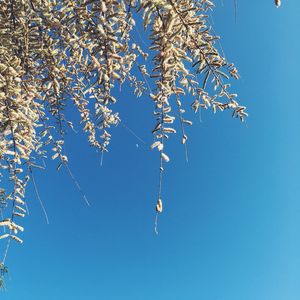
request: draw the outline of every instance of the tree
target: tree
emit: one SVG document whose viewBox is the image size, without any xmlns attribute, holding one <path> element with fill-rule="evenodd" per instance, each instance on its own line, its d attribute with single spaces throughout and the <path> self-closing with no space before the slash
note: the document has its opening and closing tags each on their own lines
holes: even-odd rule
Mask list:
<svg viewBox="0 0 300 300">
<path fill-rule="evenodd" d="M 82 1 L 70 0 L 3 0 L 0 9 L 0 163 L 2 181 L 2 186 L 0 191 L 2 218 L 0 225 L 5 231 L 0 238 L 7 241 L 1 265 L 1 278 L 7 270 L 4 265 L 11 240 L 23 243 L 18 233 L 24 230 L 18 223 L 17 219 L 26 215 L 26 205 L 25 190 L 35 167 L 39 168 L 38 160 L 46 157 L 46 152 L 54 160 L 58 160 L 58 169 L 62 166 L 68 167 L 68 158 L 64 151 L 64 135 L 67 128 L 73 128 L 72 120 L 67 119 L 65 112 L 71 102 L 80 114 L 82 130 L 87 134 L 89 143 L 103 154 L 107 152 L 111 140 L 110 127 L 118 125 L 121 121 L 119 114 L 113 111 L 113 105 L 117 100 L 113 95 L 113 90 L 116 85 L 130 84 L 136 96 L 149 95 L 154 104 L 154 117 L 157 122 L 152 131 L 155 141 L 150 148 L 160 151 L 159 168 L 159 185 L 156 208 L 157 213 L 161 213 L 163 203 L 161 198 L 163 167 L 170 159 L 166 150 L 166 141 L 169 136 L 176 133 L 173 123 L 178 118 L 180 125 L 182 144 L 186 144 L 188 138 L 184 128 L 193 123 L 184 116 L 185 111 L 183 107 L 184 95 L 189 94 L 195 99 L 190 105 L 194 112 L 210 108 L 215 112 L 220 111 L 231 110 L 233 116 L 243 120 L 247 115 L 244 106 L 240 106 L 236 99 L 237 95 L 230 91 L 229 77 L 239 78 L 237 70 L 232 63 L 227 62 L 219 44 L 219 37 L 214 33 L 207 12 L 215 6 L 210 0 L 107 0 L 103 1 L 91 0 Z M 151 43 L 150 49 L 144 49 L 134 38 L 133 31 L 142 22 Z M 138 69 L 140 79 L 135 75 Z M 176 107 L 179 113 L 173 113 Z"/>
</svg>

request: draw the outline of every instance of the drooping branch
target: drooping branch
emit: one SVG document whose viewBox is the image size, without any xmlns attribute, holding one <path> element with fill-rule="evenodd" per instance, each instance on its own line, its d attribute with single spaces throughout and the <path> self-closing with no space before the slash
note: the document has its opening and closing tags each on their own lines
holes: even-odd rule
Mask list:
<svg viewBox="0 0 300 300">
<path fill-rule="evenodd" d="M 110 127 L 118 125 L 121 121 L 119 113 L 114 111 L 114 105 L 118 99 L 114 98 L 114 89 L 118 83 L 121 87 L 126 83 L 134 88 L 135 94 L 140 97 L 147 91 L 154 104 L 155 126 L 153 130 L 154 141 L 151 148 L 159 151 L 159 181 L 156 208 L 157 214 L 162 212 L 163 198 L 162 182 L 165 171 L 165 164 L 170 161 L 170 155 L 167 149 L 167 139 L 176 133 L 176 119 L 178 119 L 182 135 L 181 140 L 186 147 L 188 135 L 186 126 L 193 124 L 186 116 L 185 107 L 190 105 L 195 112 L 211 107 L 214 112 L 232 109 L 233 116 L 240 118 L 242 122 L 246 116 L 245 107 L 238 104 L 236 94 L 229 92 L 230 77 L 239 78 L 235 65 L 229 63 L 217 46 L 218 39 L 210 25 L 207 12 L 214 7 L 212 1 L 206 0 L 86 0 L 82 1 L 50 0 L 3 0 L 0 7 L 0 163 L 1 175 L 8 179 L 2 182 L 4 186 L 0 189 L 2 218 L 0 226 L 8 229 L 0 238 L 8 238 L 8 245 L 12 239 L 23 242 L 16 234 L 24 228 L 14 222 L 15 217 L 22 217 L 26 215 L 25 198 L 26 185 L 29 179 L 23 172 L 23 165 L 35 166 L 35 161 L 41 157 L 45 158 L 50 145 L 52 159 L 58 160 L 58 166 L 67 165 L 68 159 L 63 149 L 65 133 L 69 127 L 74 128 L 73 120 L 68 113 L 70 104 L 74 105 L 80 116 L 80 125 L 88 137 L 89 143 L 103 153 L 108 151 L 111 140 Z M 151 46 L 145 50 L 134 38 L 133 29 L 140 23 L 139 16 L 145 29 L 150 29 Z M 152 55 L 152 63 L 139 63 L 139 57 L 145 61 Z M 192 97 L 192 103 L 186 103 L 185 95 Z M 138 81 L 136 69 L 143 79 Z M 147 71 L 154 65 L 153 71 Z M 7 252 L 5 249 L 4 263 Z"/>
</svg>

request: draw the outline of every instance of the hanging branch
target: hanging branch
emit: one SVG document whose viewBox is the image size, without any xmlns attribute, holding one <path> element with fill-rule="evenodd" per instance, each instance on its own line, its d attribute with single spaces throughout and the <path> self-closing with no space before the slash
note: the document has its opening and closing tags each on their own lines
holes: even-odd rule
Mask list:
<svg viewBox="0 0 300 300">
<path fill-rule="evenodd" d="M 239 105 L 236 94 L 229 92 L 230 77 L 238 79 L 239 75 L 233 64 L 227 62 L 217 36 L 210 25 L 208 12 L 215 7 L 211 0 L 102 0 L 76 1 L 2 0 L 0 9 L 0 175 L 8 179 L 0 189 L 1 213 L 0 226 L 7 229 L 0 238 L 7 239 L 0 271 L 0 280 L 5 272 L 4 265 L 11 239 L 23 243 L 17 234 L 24 228 L 15 223 L 15 219 L 26 215 L 25 192 L 29 176 L 23 175 L 23 165 L 38 167 L 34 162 L 41 158 L 45 158 L 51 144 L 53 153 L 49 156 L 59 160 L 58 169 L 65 164 L 69 174 L 85 200 L 89 204 L 69 167 L 67 155 L 63 152 L 64 136 L 69 127 L 73 129 L 73 119 L 68 117 L 69 105 L 73 103 L 80 116 L 80 126 L 88 138 L 88 142 L 102 154 L 108 151 L 112 139 L 110 129 L 121 122 L 120 114 L 112 109 L 117 101 L 113 94 L 117 84 L 121 88 L 126 82 L 133 87 L 136 97 L 142 97 L 147 92 L 154 104 L 155 127 L 152 131 L 154 139 L 151 149 L 157 149 L 159 153 L 158 192 L 156 202 L 155 233 L 158 233 L 158 215 L 163 211 L 163 181 L 166 173 L 165 168 L 170 159 L 167 143 L 169 136 L 176 133 L 176 116 L 182 133 L 181 141 L 186 148 L 187 126 L 193 124 L 186 116 L 184 100 L 188 94 L 192 99 L 191 107 L 196 112 L 203 108 L 212 108 L 213 112 L 231 110 L 233 116 L 243 121 L 247 116 L 244 106 Z M 141 44 L 133 38 L 134 28 L 139 34 L 136 19 L 142 18 L 144 30 L 149 29 L 151 46 L 145 50 L 146 43 L 141 39 Z M 154 66 L 153 70 L 148 72 L 150 53 Z M 135 68 L 140 73 L 141 80 L 136 77 Z M 276 6 L 280 6 L 280 1 L 275 1 Z M 56 139 L 57 132 L 60 138 Z"/>
</svg>

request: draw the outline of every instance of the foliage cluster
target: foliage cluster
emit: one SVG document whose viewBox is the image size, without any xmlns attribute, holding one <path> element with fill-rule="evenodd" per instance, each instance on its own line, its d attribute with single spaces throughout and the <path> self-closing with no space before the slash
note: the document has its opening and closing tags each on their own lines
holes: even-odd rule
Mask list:
<svg viewBox="0 0 300 300">
<path fill-rule="evenodd" d="M 65 112 L 67 105 L 73 104 L 79 114 L 82 130 L 86 133 L 90 144 L 103 153 L 107 152 L 111 137 L 109 128 L 119 124 L 121 120 L 120 114 L 112 109 L 117 100 L 113 95 L 114 86 L 128 82 L 137 96 L 149 95 L 153 102 L 156 124 L 152 131 L 154 138 L 151 148 L 160 152 L 159 171 L 159 188 L 156 209 L 157 213 L 163 212 L 161 195 L 164 164 L 170 160 L 166 150 L 166 141 L 170 135 L 177 133 L 174 124 L 177 119 L 180 125 L 182 144 L 186 144 L 188 138 L 184 127 L 193 123 L 185 117 L 185 108 L 188 104 L 195 111 L 211 108 L 214 112 L 231 110 L 233 116 L 239 118 L 243 121 L 247 114 L 244 106 L 240 106 L 236 99 L 237 95 L 229 91 L 230 85 L 228 81 L 231 77 L 238 79 L 239 75 L 233 64 L 228 63 L 218 44 L 219 37 L 215 35 L 211 25 L 208 13 L 215 6 L 211 0 L 86 0 L 2 0 L 0 7 L 0 169 L 2 180 L 0 195 L 2 218 L 0 225 L 5 231 L 0 238 L 7 240 L 2 261 L 4 265 L 10 241 L 24 242 L 17 234 L 25 229 L 16 221 L 26 215 L 25 190 L 34 168 L 39 168 L 41 158 L 46 158 L 47 150 L 51 146 L 49 155 L 58 162 L 58 168 L 68 165 L 68 159 L 64 151 L 64 133 L 68 127 L 73 128 L 72 120 L 67 119 Z M 142 20 L 144 28 L 149 34 L 151 45 L 149 49 L 144 49 L 134 38 L 138 16 Z M 186 105 L 183 97 L 188 94 L 194 100 Z M 146 60 L 144 65 L 138 64 L 138 59 Z M 154 68 L 148 71 L 150 59 Z M 138 70 L 141 80 L 134 75 Z M 153 88 L 149 91 L 151 80 Z"/>
</svg>

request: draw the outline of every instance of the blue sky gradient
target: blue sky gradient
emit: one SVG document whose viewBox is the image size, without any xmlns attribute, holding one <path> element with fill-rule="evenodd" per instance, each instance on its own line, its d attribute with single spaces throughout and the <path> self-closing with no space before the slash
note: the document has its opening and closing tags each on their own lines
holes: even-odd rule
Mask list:
<svg viewBox="0 0 300 300">
<path fill-rule="evenodd" d="M 10 272 L 6 281 L 6 290 L 0 294 L 2 300 L 104 299 L 109 300 L 300 300 L 300 105 L 299 98 L 300 76 L 300 1 L 284 1 L 281 8 L 277 10 L 271 1 L 238 1 L 237 22 L 235 23 L 233 1 L 222 1 L 213 13 L 215 31 L 222 37 L 222 44 L 228 59 L 237 65 L 242 79 L 235 82 L 232 89 L 238 93 L 240 101 L 247 106 L 249 117 L 245 124 L 231 118 L 230 112 L 213 114 L 210 110 L 203 112 L 201 123 L 198 115 L 189 114 L 194 125 L 188 129 L 189 163 L 185 161 L 184 149 L 180 143 L 180 136 L 173 136 L 166 146 L 172 160 L 166 167 L 163 189 L 164 212 L 159 219 L 159 236 L 154 234 L 154 223 L 158 178 L 158 153 L 148 150 L 152 141 L 151 130 L 155 123 L 152 113 L 153 103 L 145 96 L 137 100 L 128 88 L 116 93 L 119 99 L 117 106 L 124 124 L 112 130 L 113 136 L 109 154 L 105 155 L 101 168 L 100 155 L 88 146 L 84 135 L 70 132 L 65 140 L 71 168 L 91 203 L 91 207 L 86 206 L 74 184 L 65 170 L 55 171 L 55 164 L 47 161 L 47 171 L 36 171 L 35 176 L 41 197 L 47 209 L 51 225 L 46 224 L 32 185 L 28 190 L 30 216 L 25 218 L 24 245 L 12 244 L 7 261 Z M 143 141 L 136 138 L 126 127 L 134 131 Z M 187 109 L 191 99 L 187 98 L 184 102 Z"/>
</svg>

